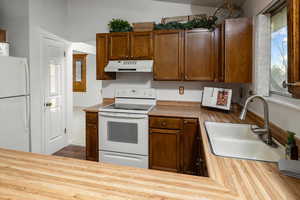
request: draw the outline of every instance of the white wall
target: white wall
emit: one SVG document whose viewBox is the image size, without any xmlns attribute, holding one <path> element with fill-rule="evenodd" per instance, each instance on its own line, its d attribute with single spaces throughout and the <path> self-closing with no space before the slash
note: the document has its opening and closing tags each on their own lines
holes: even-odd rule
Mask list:
<svg viewBox="0 0 300 200">
<path fill-rule="evenodd" d="M 85 112 L 79 107 L 74 107 L 73 110 L 73 119 L 72 132 L 69 137 L 69 143 L 73 145 L 85 146 L 85 142 L 86 128 L 85 124 L 86 124 L 85 116 Z"/>
<path fill-rule="evenodd" d="M 73 92 L 73 106 L 76 107 L 86 107 L 94 105 L 101 103 L 102 99 L 101 91 L 102 85 L 102 81 L 96 80 L 96 56 L 94 55 L 88 55 L 87 58 L 87 66 L 86 70 L 87 80 L 87 91 L 85 92 Z"/>
<path fill-rule="evenodd" d="M 69 136 L 69 143 L 75 145 L 85 146 L 85 112 L 82 110 L 86 107 L 98 104 L 102 102 L 102 97 L 101 93 L 102 85 L 102 81 L 96 80 L 96 56 L 89 54 L 87 57 L 87 69 L 86 73 L 87 77 L 87 92 L 73 92 L 73 112 L 72 131 Z"/>
<path fill-rule="evenodd" d="M 10 55 L 17 57 L 27 57 L 28 59 L 29 53 L 29 25 L 28 0 L 0 0 L 0 28 L 7 30 L 7 38 L 10 45 Z"/>
<path fill-rule="evenodd" d="M 108 28 L 107 25 L 112 18 L 121 18 L 129 21 L 130 22 L 138 22 L 151 21 L 160 22 L 162 17 L 176 16 L 205 13 L 212 14 L 215 8 L 193 6 L 186 4 L 181 4 L 149 0 L 90 0 L 86 1 L 78 0 L 68 0 L 68 8 L 71 40 L 75 42 L 78 41 L 84 42 L 89 41 L 95 41 L 95 33 L 108 32 Z"/>
<path fill-rule="evenodd" d="M 159 101 L 160 100 L 188 101 L 196 101 L 200 102 L 202 98 L 202 94 L 203 86 L 208 86 L 219 87 L 230 88 L 234 89 L 234 97 L 233 102 L 240 102 L 239 95 L 239 88 L 240 88 L 238 84 L 232 84 L 210 83 L 195 82 L 165 81 L 152 81 L 153 77 L 151 73 L 117 73 L 117 80 L 109 81 L 102 81 L 102 94 L 104 98 L 114 98 L 114 92 L 115 88 L 152 88 L 156 89 Z M 180 95 L 178 91 L 180 86 L 185 86 L 185 91 L 184 95 Z"/>
<path fill-rule="evenodd" d="M 300 139 L 300 122 L 299 124 L 300 119 L 300 100 L 294 100 L 292 104 L 298 106 L 299 108 L 298 110 L 293 107 L 288 105 L 290 100 L 287 98 L 279 98 L 273 95 L 273 96 L 269 98 L 270 120 L 275 124 L 285 130 L 295 131 Z M 247 16 L 256 16 L 267 7 L 275 1 L 273 0 L 247 0 L 243 7 Z M 263 110 L 259 102 L 254 102 L 251 106 L 251 110 L 263 117 Z"/>
<path fill-rule="evenodd" d="M 44 102 L 43 97 L 44 97 L 43 90 L 44 87 L 43 83 L 44 77 L 42 69 L 44 67 L 41 62 L 42 61 L 41 48 L 42 47 L 41 40 L 43 34 L 45 35 L 60 36 L 56 39 L 62 40 L 68 38 L 67 23 L 67 0 L 29 0 L 29 45 L 30 51 L 31 85 L 32 122 L 31 126 L 32 130 L 32 148 L 33 152 L 43 152 L 43 138 L 42 131 Z M 71 78 L 66 76 L 67 87 L 69 91 L 70 96 L 67 96 L 66 100 L 68 103 L 67 111 L 68 115 L 67 120 L 72 118 L 72 93 Z M 67 130 L 71 130 L 71 125 L 70 122 L 67 126 Z M 72 71 L 70 68 L 65 70 L 71 75 Z M 68 55 L 72 54 L 67 51 Z"/>
</svg>

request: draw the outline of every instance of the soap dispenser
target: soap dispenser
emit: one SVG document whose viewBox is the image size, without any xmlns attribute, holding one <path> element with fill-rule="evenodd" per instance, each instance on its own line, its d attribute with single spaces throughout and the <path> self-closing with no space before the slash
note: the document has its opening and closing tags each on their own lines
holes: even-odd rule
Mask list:
<svg viewBox="0 0 300 200">
<path fill-rule="evenodd" d="M 289 160 L 298 160 L 299 156 L 298 158 L 298 148 L 296 144 L 295 136 L 296 134 L 292 132 L 289 132 L 288 130 L 288 139 L 286 147 L 286 159 Z"/>
</svg>

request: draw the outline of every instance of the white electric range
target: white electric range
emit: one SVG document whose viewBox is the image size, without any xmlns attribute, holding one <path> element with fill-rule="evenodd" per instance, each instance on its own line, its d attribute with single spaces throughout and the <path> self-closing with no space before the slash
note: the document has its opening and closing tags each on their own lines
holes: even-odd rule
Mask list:
<svg viewBox="0 0 300 200">
<path fill-rule="evenodd" d="M 115 92 L 115 103 L 107 106 L 100 109 L 99 116 L 99 161 L 101 162 L 144 168 L 148 168 L 148 137 L 149 139 L 148 131 L 148 114 L 155 105 L 156 103 L 156 93 L 154 89 L 117 89 Z"/>
</svg>

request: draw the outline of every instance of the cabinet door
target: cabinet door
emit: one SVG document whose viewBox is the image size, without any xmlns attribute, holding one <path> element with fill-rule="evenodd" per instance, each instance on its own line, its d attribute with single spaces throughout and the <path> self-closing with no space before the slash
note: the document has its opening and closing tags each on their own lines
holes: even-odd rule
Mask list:
<svg viewBox="0 0 300 200">
<path fill-rule="evenodd" d="M 153 59 L 153 33 L 151 32 L 133 32 L 135 33 L 131 33 L 131 58 L 134 59 Z"/>
<path fill-rule="evenodd" d="M 180 172 L 180 130 L 155 129 L 151 129 L 150 132 L 150 142 L 149 169 L 153 169 L 176 172 Z"/>
<path fill-rule="evenodd" d="M 198 123 L 197 119 L 184 119 L 183 134 L 182 132 L 181 139 L 181 159 L 182 171 L 183 173 L 192 174 L 196 174 L 197 172 L 197 168 L 199 153 L 199 140 L 198 127 Z"/>
<path fill-rule="evenodd" d="M 0 30 L 0 42 L 6 42 L 6 31 L 1 29 Z"/>
<path fill-rule="evenodd" d="M 109 35 L 109 59 L 112 60 L 121 60 L 128 59 L 130 55 L 130 34 L 128 33 L 112 33 L 110 34 Z"/>
<path fill-rule="evenodd" d="M 98 135 L 98 113 L 86 113 L 86 159 L 92 161 L 98 161 L 99 159 L 99 149 L 98 140 L 99 142 Z"/>
<path fill-rule="evenodd" d="M 213 81 L 214 79 L 215 67 L 213 59 L 218 59 L 214 55 L 214 43 L 213 36 L 214 36 L 213 32 L 205 30 L 193 30 L 185 32 L 185 80 L 209 81 Z"/>
<path fill-rule="evenodd" d="M 154 67 L 154 80 L 171 80 L 175 81 L 178 80 L 182 80 L 183 50 L 183 35 L 181 31 L 157 31 L 154 35 L 154 56 L 155 60 Z"/>
<path fill-rule="evenodd" d="M 97 80 L 114 80 L 116 77 L 116 73 L 106 73 L 104 70 L 104 69 L 108 63 L 108 34 L 97 34 L 96 37 L 96 51 L 97 51 L 96 55 L 97 67 L 96 72 L 96 76 Z"/>
<path fill-rule="evenodd" d="M 215 81 L 218 82 L 224 82 L 225 80 L 225 66 L 224 48 L 224 44 L 225 46 L 224 40 L 225 38 L 223 37 L 224 33 L 224 24 L 220 24 L 222 25 L 218 25 L 214 31 L 214 51 L 216 59 L 215 60 L 216 71 L 215 72 Z"/>
<path fill-rule="evenodd" d="M 225 59 L 225 82 L 232 83 L 251 83 L 252 79 L 252 34 L 253 36 L 252 27 L 252 20 L 249 18 L 239 18 L 235 19 L 229 19 L 225 20 L 224 39 L 225 45 L 224 43 Z"/>
</svg>

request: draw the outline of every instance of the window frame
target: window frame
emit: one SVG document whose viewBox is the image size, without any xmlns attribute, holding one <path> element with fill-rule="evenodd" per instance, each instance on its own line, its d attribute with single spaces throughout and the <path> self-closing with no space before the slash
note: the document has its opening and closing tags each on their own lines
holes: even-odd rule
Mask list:
<svg viewBox="0 0 300 200">
<path fill-rule="evenodd" d="M 278 4 L 276 4 L 273 6 L 267 11 L 270 17 L 271 18 L 282 11 L 283 9 L 287 8 L 287 13 L 288 11 L 288 7 L 287 2 L 278 2 Z M 288 93 L 285 93 L 271 90 L 271 87 L 269 86 L 270 87 L 269 90 L 270 94 L 275 94 L 280 96 L 291 97 L 292 97 L 292 95 Z M 271 80 L 271 67 L 273 66 L 270 66 L 270 82 Z M 288 70 L 289 66 L 287 66 L 287 79 L 288 77 Z M 288 47 L 287 51 L 289 52 L 289 45 L 288 43 Z M 287 21 L 287 28 L 289 24 Z M 270 32 L 272 34 L 271 30 Z M 287 36 L 288 38 L 289 36 L 289 35 Z M 271 84 L 271 83 L 272 82 L 268 83 Z M 288 39 L 289 42 L 289 37 Z M 289 55 L 288 58 L 289 60 Z M 271 29 L 271 27 L 269 28 Z"/>
<path fill-rule="evenodd" d="M 291 95 L 286 95 L 300 100 L 300 0 L 278 0 L 272 7 L 267 9 L 264 14 L 270 14 L 277 11 L 283 4 L 287 4 L 288 14 L 287 18 L 288 26 L 288 78 L 287 82 L 288 90 Z M 272 93 L 270 89 L 271 94 Z"/>
<path fill-rule="evenodd" d="M 73 54 L 73 92 L 85 92 L 87 91 L 86 80 L 86 68 L 87 54 Z M 76 67 L 76 61 L 80 61 L 82 65 L 81 72 L 81 81 L 77 81 L 76 78 L 76 72 L 77 74 Z"/>
<path fill-rule="evenodd" d="M 288 89 L 294 98 L 300 99 L 300 21 L 300 1 L 298 0 L 287 0 L 288 12 L 288 81 L 291 85 L 288 86 Z"/>
</svg>

